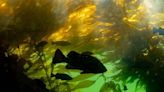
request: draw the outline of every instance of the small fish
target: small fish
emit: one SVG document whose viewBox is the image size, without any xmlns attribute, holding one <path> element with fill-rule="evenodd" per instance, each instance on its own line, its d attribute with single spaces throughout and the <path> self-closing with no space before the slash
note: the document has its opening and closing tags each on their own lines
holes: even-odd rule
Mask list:
<svg viewBox="0 0 164 92">
<path fill-rule="evenodd" d="M 70 75 L 59 73 L 55 74 L 56 75 L 52 74 L 51 73 L 51 77 L 55 77 L 56 79 L 67 80 L 72 80 L 72 77 L 68 76 Z"/>
<path fill-rule="evenodd" d="M 71 43 L 67 41 L 56 41 L 51 43 L 59 46 L 66 46 L 71 45 Z"/>
<path fill-rule="evenodd" d="M 66 59 L 66 58 L 60 49 L 57 49 L 55 52 L 52 62 L 54 64 L 58 63 L 67 62 Z"/>
<path fill-rule="evenodd" d="M 46 41 L 42 41 L 40 42 L 35 46 L 40 47 L 46 46 L 45 45 L 49 42 Z"/>
<path fill-rule="evenodd" d="M 35 48 L 37 51 L 41 51 L 43 48 L 48 42 L 46 41 L 43 41 L 39 42 L 39 43 L 35 45 Z"/>
<path fill-rule="evenodd" d="M 154 35 L 155 33 L 159 33 L 159 35 L 164 35 L 164 29 L 162 28 L 154 28 L 153 31 Z"/>
</svg>

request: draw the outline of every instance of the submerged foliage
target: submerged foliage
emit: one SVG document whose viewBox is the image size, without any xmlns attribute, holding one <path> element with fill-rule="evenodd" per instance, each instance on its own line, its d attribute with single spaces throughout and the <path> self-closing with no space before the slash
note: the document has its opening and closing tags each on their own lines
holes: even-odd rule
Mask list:
<svg viewBox="0 0 164 92">
<path fill-rule="evenodd" d="M 164 16 L 164 10 L 162 6 L 164 2 L 161 0 L 151 1 L 153 0 L 0 0 L 0 74 L 1 72 L 0 81 L 0 88 L 8 91 L 12 89 L 17 92 L 69 92 L 145 92 L 159 92 L 164 88 L 162 88 L 164 77 L 164 39 L 163 32 L 164 26 L 163 22 Z"/>
</svg>

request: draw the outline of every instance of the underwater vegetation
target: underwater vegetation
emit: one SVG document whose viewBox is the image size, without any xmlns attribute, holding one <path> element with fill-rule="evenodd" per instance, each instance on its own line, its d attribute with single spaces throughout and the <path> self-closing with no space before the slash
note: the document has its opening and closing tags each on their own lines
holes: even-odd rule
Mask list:
<svg viewBox="0 0 164 92">
<path fill-rule="evenodd" d="M 24 71 L 23 64 L 26 60 L 22 58 L 19 58 L 19 56 L 12 54 L 13 55 L 8 55 L 7 52 L 6 48 L 5 48 L 1 46 L 0 49 L 0 74 L 1 72 L 0 81 L 1 82 L 0 85 L 1 91 L 8 92 L 12 91 L 21 92 L 50 92 L 46 89 L 46 85 L 42 82 L 44 81 L 37 79 L 31 79 L 26 76 L 28 75 L 25 75 L 23 71 Z"/>
<path fill-rule="evenodd" d="M 0 77 L 1 81 L 1 88 L 4 88 L 1 90 L 5 90 L 7 92 L 11 90 L 6 87 L 8 87 L 12 88 L 12 90 L 19 92 L 25 91 L 26 92 L 49 92 L 44 83 L 43 80 L 39 79 L 31 79 L 23 73 L 25 72 L 24 67 L 25 63 L 27 62 L 29 62 L 15 54 L 10 54 L 7 52 L 7 48 L 6 48 L 2 46 L 0 48 L 0 55 L 1 61 L 0 59 L 1 65 L 1 72 L 2 76 Z M 65 62 L 68 64 L 65 67 L 68 69 L 79 69 L 83 71 L 80 73 L 102 73 L 106 71 L 107 71 L 105 67 L 99 60 L 92 56 L 88 55 L 82 53 L 81 55 L 78 53 L 74 51 L 69 51 L 71 52 L 67 55 L 67 59 L 60 50 L 61 49 L 57 49 L 53 58 L 52 65 L 55 64 Z M 55 79 L 68 80 L 72 80 L 73 78 L 68 75 L 63 73 L 59 73 L 53 74 L 53 72 L 51 72 L 51 76 L 48 76 L 47 73 L 46 74 L 47 79 L 52 78 L 50 77 L 55 77 Z M 38 43 L 36 47 L 38 48 L 38 46 L 44 46 L 46 42 L 44 41 L 39 43 Z M 47 70 L 45 68 L 44 63 L 42 66 L 45 70 L 45 72 L 47 72 Z M 92 65 L 90 67 L 86 66 L 88 65 Z M 75 62 L 79 60 L 81 62 Z M 85 60 L 83 61 L 80 60 Z M 52 80 L 47 80 L 50 81 Z M 66 85 L 68 85 L 67 83 Z"/>
<path fill-rule="evenodd" d="M 9 92 L 13 91 L 18 92 L 162 92 L 164 83 L 164 15 L 164 0 L 0 0 L 0 92 Z"/>
</svg>

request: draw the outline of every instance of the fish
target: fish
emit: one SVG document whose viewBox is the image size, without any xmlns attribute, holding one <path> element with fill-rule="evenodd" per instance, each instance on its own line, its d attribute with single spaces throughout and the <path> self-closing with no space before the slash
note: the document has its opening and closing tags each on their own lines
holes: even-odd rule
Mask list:
<svg viewBox="0 0 164 92">
<path fill-rule="evenodd" d="M 67 46 L 71 45 L 71 43 L 67 41 L 54 41 L 51 43 L 59 46 Z"/>
<path fill-rule="evenodd" d="M 45 45 L 49 42 L 46 41 L 42 41 L 40 42 L 35 46 L 40 47 L 46 46 Z"/>
<path fill-rule="evenodd" d="M 88 53 L 84 54 L 86 53 L 81 53 L 81 54 L 75 51 L 71 51 L 66 55 L 68 56 L 64 56 L 64 55 L 60 49 L 58 49 L 55 51 L 55 55 L 54 55 L 52 63 L 54 64 L 61 63 L 66 63 L 66 67 L 64 68 L 69 69 L 77 69 L 82 70 L 81 74 L 84 73 L 103 73 L 107 71 L 106 67 L 102 64 L 100 60 L 99 60 L 95 57 L 91 56 L 89 52 L 89 55 Z"/>
<path fill-rule="evenodd" d="M 155 34 L 156 33 L 158 33 L 160 35 L 164 35 L 164 29 L 162 28 L 153 28 L 152 32 Z"/>
<path fill-rule="evenodd" d="M 67 80 L 72 80 L 72 77 L 68 76 L 70 75 L 59 73 L 55 74 L 56 75 L 52 74 L 51 73 L 51 77 L 55 77 L 56 79 Z"/>
<path fill-rule="evenodd" d="M 77 69 L 84 70 L 83 64 L 84 65 L 82 61 L 81 63 L 80 54 L 78 52 L 74 51 L 70 51 L 67 56 L 68 64 L 66 66 L 67 69 Z"/>
<path fill-rule="evenodd" d="M 55 64 L 60 63 L 67 62 L 67 59 L 60 49 L 57 49 L 55 52 L 53 59 L 52 58 L 52 63 Z"/>
<path fill-rule="evenodd" d="M 49 43 L 46 41 L 43 41 L 39 42 L 39 43 L 35 45 L 35 49 L 38 51 L 42 51 L 43 47 L 47 44 Z"/>
<path fill-rule="evenodd" d="M 79 69 L 83 71 L 83 72 L 80 73 L 102 73 L 107 71 L 106 67 L 96 58 L 90 55 L 80 54 L 74 51 L 71 51 L 67 56 L 69 62 L 68 63 L 66 67 L 68 69 Z"/>
<path fill-rule="evenodd" d="M 85 52 L 80 53 L 83 55 L 92 55 L 93 53 L 89 51 L 85 51 Z"/>
<path fill-rule="evenodd" d="M 89 55 L 81 55 L 81 59 L 83 63 L 84 61 L 84 67 L 87 69 L 84 69 L 82 73 L 103 73 L 107 71 L 106 67 L 101 63 L 101 61 L 94 57 Z"/>
</svg>

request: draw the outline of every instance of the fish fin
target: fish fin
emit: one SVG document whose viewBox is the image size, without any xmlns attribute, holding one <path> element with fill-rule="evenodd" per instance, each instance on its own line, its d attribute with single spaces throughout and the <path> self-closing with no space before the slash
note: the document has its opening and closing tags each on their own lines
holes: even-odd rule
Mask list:
<svg viewBox="0 0 164 92">
<path fill-rule="evenodd" d="M 53 63 L 56 64 L 54 63 L 59 63 L 66 62 L 66 58 L 60 49 L 57 49 L 55 52 L 55 54 L 53 58 Z"/>
</svg>

